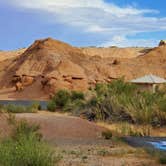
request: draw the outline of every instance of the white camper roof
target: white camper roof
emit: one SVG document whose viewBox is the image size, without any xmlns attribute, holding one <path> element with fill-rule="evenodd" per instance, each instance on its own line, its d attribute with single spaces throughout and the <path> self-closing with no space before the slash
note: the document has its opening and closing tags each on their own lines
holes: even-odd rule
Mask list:
<svg viewBox="0 0 166 166">
<path fill-rule="evenodd" d="M 138 78 L 130 81 L 130 82 L 135 83 L 139 83 L 142 84 L 140 83 L 144 84 L 142 83 L 153 84 L 157 84 L 166 83 L 166 80 L 163 78 L 150 74 L 151 75 L 146 75 L 143 77 Z"/>
</svg>

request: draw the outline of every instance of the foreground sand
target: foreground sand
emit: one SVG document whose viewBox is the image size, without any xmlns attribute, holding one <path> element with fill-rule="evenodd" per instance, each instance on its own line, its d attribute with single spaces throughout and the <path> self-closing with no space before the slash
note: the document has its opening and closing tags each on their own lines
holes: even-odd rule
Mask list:
<svg viewBox="0 0 166 166">
<path fill-rule="evenodd" d="M 16 114 L 16 119 L 27 119 L 31 123 L 35 123 L 40 124 L 41 128 L 41 132 L 43 135 L 44 139 L 48 141 L 52 146 L 56 148 L 57 152 L 62 156 L 59 166 L 141 166 L 145 165 L 158 166 L 157 162 L 149 156 L 141 149 L 136 149 L 129 146 L 123 143 L 116 139 L 110 140 L 105 140 L 101 137 L 101 133 L 106 129 L 103 127 L 101 127 L 95 124 L 79 118 L 66 115 L 67 114 L 61 114 L 45 112 L 42 112 L 34 114 Z M 11 128 L 7 124 L 4 115 L 0 115 L 0 132 L 2 136 L 7 135 Z"/>
</svg>

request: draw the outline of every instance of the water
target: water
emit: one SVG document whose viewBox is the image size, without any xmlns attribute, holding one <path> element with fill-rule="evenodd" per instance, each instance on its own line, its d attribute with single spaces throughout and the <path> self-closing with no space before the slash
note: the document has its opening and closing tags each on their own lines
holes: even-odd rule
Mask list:
<svg viewBox="0 0 166 166">
<path fill-rule="evenodd" d="M 166 137 L 127 137 L 123 139 L 130 145 L 136 147 L 151 148 L 162 151 L 166 152 Z"/>
<path fill-rule="evenodd" d="M 166 141 L 159 141 L 157 142 L 148 142 L 151 144 L 157 149 L 164 151 L 166 151 Z"/>
<path fill-rule="evenodd" d="M 11 104 L 14 105 L 29 106 L 36 102 L 38 102 L 40 105 L 42 109 L 42 110 L 46 110 L 47 108 L 47 101 L 43 101 L 29 100 L 16 100 L 12 101 L 6 100 L 0 100 L 0 105 L 7 105 Z"/>
</svg>

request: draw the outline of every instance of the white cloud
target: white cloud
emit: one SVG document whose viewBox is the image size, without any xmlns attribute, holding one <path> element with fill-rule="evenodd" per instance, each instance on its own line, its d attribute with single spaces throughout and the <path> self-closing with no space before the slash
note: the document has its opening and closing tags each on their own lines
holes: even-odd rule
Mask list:
<svg viewBox="0 0 166 166">
<path fill-rule="evenodd" d="M 38 10 L 45 13 L 50 14 L 50 18 L 59 22 L 76 28 L 85 33 L 94 34 L 102 36 L 102 35 L 106 36 L 104 40 L 107 41 L 112 39 L 112 42 L 106 42 L 114 45 L 117 44 L 114 39 L 118 36 L 124 39 L 119 41 L 124 46 L 127 41 L 127 36 L 136 34 L 144 32 L 149 32 L 162 31 L 166 30 L 166 18 L 159 18 L 155 17 L 145 16 L 145 14 L 150 13 L 154 14 L 159 12 L 151 9 L 138 9 L 135 7 L 130 6 L 124 7 L 120 7 L 114 4 L 105 2 L 104 0 L 10 0 L 6 0 L 11 4 L 22 9 Z M 141 40 L 141 43 L 145 43 L 145 40 Z M 134 42 L 134 40 L 129 40 L 128 45 L 131 41 Z M 140 41 L 139 39 L 135 41 Z"/>
<path fill-rule="evenodd" d="M 111 41 L 109 41 L 105 42 L 98 46 L 103 47 L 115 46 L 122 47 L 132 47 L 130 46 L 137 47 L 152 47 L 158 44 L 158 41 L 154 39 L 147 39 L 149 40 L 141 39 L 127 39 L 126 37 L 122 36 L 114 36 Z"/>
</svg>

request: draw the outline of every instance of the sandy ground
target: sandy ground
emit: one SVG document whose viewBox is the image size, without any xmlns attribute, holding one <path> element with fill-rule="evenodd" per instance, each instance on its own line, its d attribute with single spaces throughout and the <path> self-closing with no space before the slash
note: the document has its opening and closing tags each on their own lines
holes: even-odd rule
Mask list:
<svg viewBox="0 0 166 166">
<path fill-rule="evenodd" d="M 36 90 L 34 92 L 34 90 L 30 85 L 29 87 L 25 87 L 27 88 L 23 91 L 21 92 L 16 92 L 15 87 L 10 88 L 6 88 L 0 89 L 0 100 L 33 100 L 44 101 L 49 99 L 49 95 L 44 93 L 45 92 L 41 91 L 40 86 L 36 86 Z M 38 93 L 35 92 L 37 91 Z"/>
<path fill-rule="evenodd" d="M 133 148 L 115 139 L 111 140 L 104 140 L 101 136 L 101 132 L 106 129 L 95 124 L 79 118 L 66 115 L 67 114 L 61 114 L 45 112 L 42 112 L 34 114 L 16 114 L 16 119 L 26 119 L 31 123 L 35 123 L 40 124 L 41 128 L 41 132 L 43 135 L 44 139 L 48 141 L 56 150 L 59 155 L 63 156 L 58 166 L 141 166 L 145 165 L 158 166 L 155 160 L 150 158 L 143 150 Z M 0 118 L 0 134 L 7 135 L 9 128 L 5 119 L 5 117 L 1 115 Z"/>
<path fill-rule="evenodd" d="M 105 130 L 103 127 L 98 126 L 94 123 L 92 123 L 86 120 L 76 117 L 69 116 L 64 114 L 63 115 L 56 113 L 49 113 L 42 111 L 44 112 L 36 113 L 30 113 L 16 114 L 16 119 L 25 119 L 29 122 L 32 123 L 39 124 L 41 128 L 41 133 L 43 134 L 43 138 L 47 140 L 47 141 L 54 142 L 62 144 L 66 142 L 67 144 L 71 142 L 71 143 L 75 141 L 77 143 L 82 142 L 83 144 L 83 139 L 85 143 L 89 141 L 96 140 L 102 141 L 101 137 L 101 133 Z M 7 133 L 8 129 L 8 125 L 6 123 L 5 117 L 1 116 L 0 124 L 1 128 L 0 129 Z"/>
</svg>

